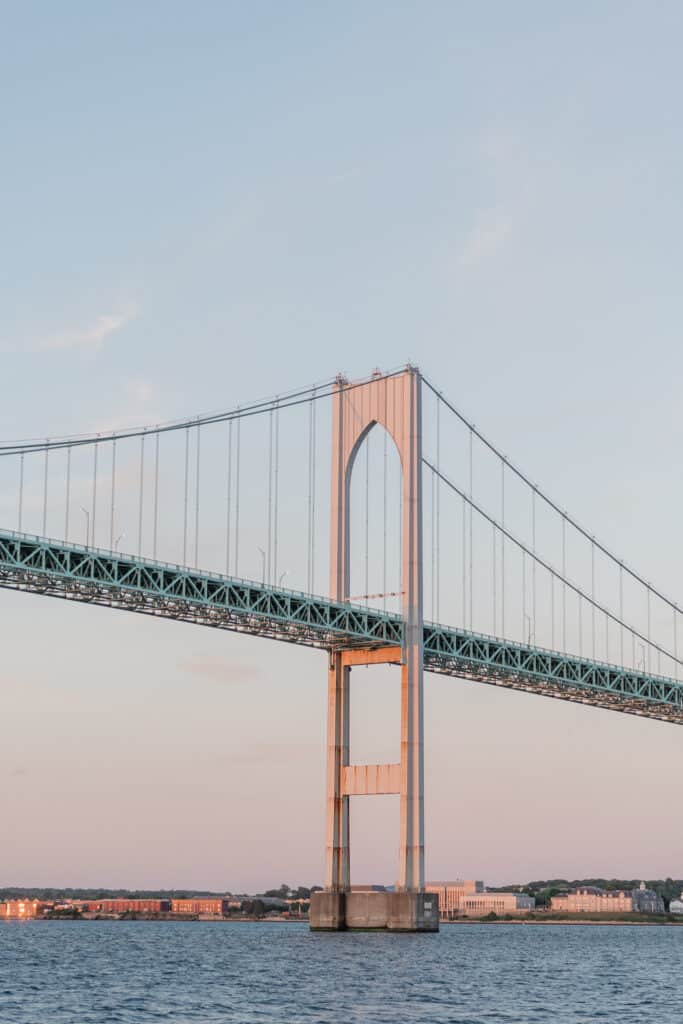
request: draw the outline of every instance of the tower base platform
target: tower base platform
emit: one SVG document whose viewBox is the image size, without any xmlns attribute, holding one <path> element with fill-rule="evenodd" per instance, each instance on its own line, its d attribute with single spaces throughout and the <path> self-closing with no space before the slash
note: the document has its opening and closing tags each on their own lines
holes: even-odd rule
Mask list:
<svg viewBox="0 0 683 1024">
<path fill-rule="evenodd" d="M 312 894 L 309 914 L 311 930 L 322 931 L 365 930 L 381 929 L 406 932 L 435 932 L 439 930 L 438 897 L 434 894 L 419 892 L 383 892 L 369 891 L 343 892 L 321 891 Z"/>
</svg>

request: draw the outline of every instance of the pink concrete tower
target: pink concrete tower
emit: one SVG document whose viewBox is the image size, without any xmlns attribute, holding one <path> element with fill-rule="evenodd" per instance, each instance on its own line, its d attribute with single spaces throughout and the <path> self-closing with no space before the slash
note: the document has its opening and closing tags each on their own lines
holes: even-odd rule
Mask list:
<svg viewBox="0 0 683 1024">
<path fill-rule="evenodd" d="M 383 927 L 400 930 L 435 930 L 439 927 L 435 899 L 424 891 L 423 724 L 423 638 L 421 380 L 418 370 L 410 366 L 400 374 L 352 384 L 340 378 L 333 398 L 330 597 L 339 602 L 349 600 L 350 556 L 349 502 L 351 476 L 356 455 L 367 434 L 377 423 L 383 426 L 396 444 L 402 465 L 402 523 L 401 582 L 404 635 L 402 647 L 339 650 L 331 653 L 328 677 L 326 852 L 325 892 L 315 894 L 311 907 L 312 928 L 334 930 L 356 927 Z M 350 672 L 353 665 L 392 663 L 401 666 L 401 763 L 353 766 L 349 762 L 349 726 Z M 398 884 L 396 893 L 350 892 L 349 798 L 353 795 L 372 795 L 388 793 L 400 795 L 400 831 Z"/>
</svg>

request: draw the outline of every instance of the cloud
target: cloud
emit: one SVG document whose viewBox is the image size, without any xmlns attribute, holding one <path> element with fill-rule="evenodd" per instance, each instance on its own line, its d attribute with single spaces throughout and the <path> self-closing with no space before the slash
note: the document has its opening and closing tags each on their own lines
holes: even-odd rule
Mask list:
<svg viewBox="0 0 683 1024">
<path fill-rule="evenodd" d="M 147 403 L 153 396 L 153 387 L 151 383 L 141 378 L 137 378 L 126 381 L 125 388 L 127 394 L 130 399 L 137 403 Z"/>
<path fill-rule="evenodd" d="M 26 776 L 28 773 L 25 767 L 18 767 L 10 772 L 10 777 L 17 778 Z"/>
<path fill-rule="evenodd" d="M 510 216 L 501 210 L 487 210 L 480 215 L 466 239 L 460 254 L 460 264 L 469 267 L 477 266 L 486 260 L 494 256 L 501 250 L 510 234 L 512 227 L 512 222 Z"/>
<path fill-rule="evenodd" d="M 101 315 L 89 326 L 83 329 L 71 329 L 45 337 L 36 344 L 36 350 L 43 351 L 74 349 L 79 349 L 87 351 L 95 351 L 99 350 L 107 338 L 127 325 L 136 316 L 137 308 L 132 307 L 117 313 L 110 313 Z"/>
<path fill-rule="evenodd" d="M 221 683 L 237 683 L 256 680 L 262 678 L 262 670 L 254 665 L 230 662 L 220 658 L 206 655 L 196 655 L 179 663 L 179 669 Z"/>
</svg>

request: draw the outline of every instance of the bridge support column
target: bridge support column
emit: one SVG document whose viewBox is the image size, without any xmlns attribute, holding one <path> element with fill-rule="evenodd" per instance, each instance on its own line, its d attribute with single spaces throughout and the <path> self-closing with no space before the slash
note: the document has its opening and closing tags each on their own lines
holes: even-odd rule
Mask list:
<svg viewBox="0 0 683 1024">
<path fill-rule="evenodd" d="M 331 596 L 338 601 L 348 600 L 350 579 L 349 542 L 349 504 L 351 472 L 359 448 L 372 426 L 381 423 L 397 445 L 403 470 L 402 535 L 402 582 L 404 633 L 402 648 L 336 651 L 331 653 L 328 681 L 326 869 L 325 890 L 312 896 L 310 916 L 312 929 L 379 928 L 412 931 L 438 931 L 437 900 L 424 892 L 423 727 L 422 492 L 420 375 L 416 369 L 410 368 L 391 378 L 379 378 L 351 387 L 340 378 L 333 403 L 331 563 Z M 351 665 L 390 663 L 401 664 L 401 759 L 399 765 L 349 765 L 349 698 Z M 350 879 L 349 796 L 398 793 L 400 797 L 400 832 L 398 880 L 395 892 L 352 892 Z"/>
</svg>

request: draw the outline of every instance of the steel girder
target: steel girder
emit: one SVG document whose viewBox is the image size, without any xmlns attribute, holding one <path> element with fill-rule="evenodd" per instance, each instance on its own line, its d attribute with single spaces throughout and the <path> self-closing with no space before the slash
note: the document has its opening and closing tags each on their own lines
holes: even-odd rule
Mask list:
<svg viewBox="0 0 683 1024">
<path fill-rule="evenodd" d="M 324 649 L 401 645 L 403 636 L 402 618 L 375 610 L 182 567 L 10 532 L 0 532 L 0 587 L 64 598 L 246 633 Z M 672 679 L 654 676 L 514 642 L 432 624 L 424 624 L 424 664 L 428 671 L 683 724 L 683 685 Z"/>
</svg>

